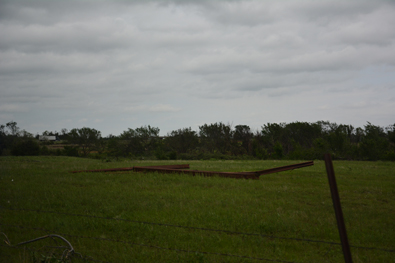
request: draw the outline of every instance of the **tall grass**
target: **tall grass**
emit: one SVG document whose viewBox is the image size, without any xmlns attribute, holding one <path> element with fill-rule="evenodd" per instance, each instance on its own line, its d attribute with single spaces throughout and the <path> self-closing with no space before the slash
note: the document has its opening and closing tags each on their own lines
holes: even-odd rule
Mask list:
<svg viewBox="0 0 395 263">
<path fill-rule="evenodd" d="M 316 160 L 314 166 L 296 170 L 261 176 L 260 180 L 244 180 L 171 174 L 123 172 L 111 173 L 69 173 L 73 170 L 94 169 L 182 163 L 190 163 L 191 169 L 221 171 L 255 171 L 295 163 L 295 161 L 134 161 L 127 160 L 105 163 L 97 160 L 67 157 L 0 157 L 0 232 L 5 232 L 13 244 L 47 234 L 63 234 L 81 255 L 97 260 L 120 262 L 256 262 L 255 258 L 300 262 L 341 262 L 343 258 L 340 245 L 291 240 L 186 228 L 163 226 L 154 223 L 214 229 L 282 237 L 340 242 L 325 169 L 324 162 Z M 395 162 L 363 162 L 335 161 L 334 166 L 348 234 L 351 245 L 395 249 Z M 351 247 L 354 262 L 394 262 L 395 253 Z M 0 262 L 33 262 L 32 252 L 0 245 Z M 41 248 L 44 243 L 34 242 L 25 248 Z M 18 211 L 10 209 L 25 209 L 57 212 Z M 250 257 L 246 258 L 216 254 L 229 254 Z M 184 252 L 176 250 L 185 250 L 197 252 Z"/>
</svg>

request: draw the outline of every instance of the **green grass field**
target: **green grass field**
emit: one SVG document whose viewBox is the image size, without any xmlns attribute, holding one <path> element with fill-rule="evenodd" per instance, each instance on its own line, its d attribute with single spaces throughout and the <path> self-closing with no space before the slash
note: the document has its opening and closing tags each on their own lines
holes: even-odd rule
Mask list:
<svg viewBox="0 0 395 263">
<path fill-rule="evenodd" d="M 316 165 L 296 170 L 261 176 L 259 180 L 251 180 L 169 174 L 124 172 L 104 173 L 69 173 L 73 170 L 115 168 L 122 167 L 190 163 L 191 169 L 221 171 L 250 171 L 266 169 L 296 163 L 300 161 L 119 161 L 105 163 L 99 160 L 67 157 L 0 157 L 0 231 L 8 236 L 11 243 L 15 244 L 49 234 L 58 234 L 67 239 L 78 253 L 71 262 L 269 262 L 264 259 L 282 262 L 344 262 L 340 245 L 306 241 L 311 240 L 340 243 L 324 162 L 315 160 Z M 345 221 L 354 262 L 395 262 L 395 162 L 372 162 L 334 161 L 334 165 Z M 54 253 L 53 263 L 65 249 L 53 248 L 65 244 L 57 240 L 46 239 L 15 248 L 9 248 L 3 241 L 0 247 L 0 262 L 40 262 Z M 232 231 L 228 232 L 202 230 L 197 228 Z M 365 249 L 361 247 L 372 247 L 380 249 Z M 260 235 L 248 235 L 239 233 L 251 233 Z"/>
</svg>

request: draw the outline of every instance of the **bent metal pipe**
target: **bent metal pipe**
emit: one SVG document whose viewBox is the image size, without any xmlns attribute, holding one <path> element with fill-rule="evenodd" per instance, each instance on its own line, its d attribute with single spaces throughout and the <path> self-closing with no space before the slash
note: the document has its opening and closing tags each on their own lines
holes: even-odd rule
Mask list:
<svg viewBox="0 0 395 263">
<path fill-rule="evenodd" d="M 124 171 L 147 172 L 172 173 L 181 173 L 193 175 L 213 176 L 217 176 L 230 178 L 245 179 L 259 179 L 259 176 L 262 175 L 296 169 L 314 165 L 314 161 L 310 161 L 301 163 L 289 165 L 264 170 L 249 172 L 223 172 L 211 171 L 189 170 L 184 170 L 190 168 L 189 164 L 175 165 L 146 166 L 138 166 L 122 168 L 103 169 L 93 170 L 88 170 L 72 171 L 72 173 L 83 172 L 111 172 Z"/>
</svg>

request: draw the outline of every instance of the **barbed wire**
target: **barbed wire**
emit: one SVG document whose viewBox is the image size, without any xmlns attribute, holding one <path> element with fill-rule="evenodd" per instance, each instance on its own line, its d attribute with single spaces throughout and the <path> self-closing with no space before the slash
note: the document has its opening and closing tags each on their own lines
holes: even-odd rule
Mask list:
<svg viewBox="0 0 395 263">
<path fill-rule="evenodd" d="M 139 246 L 158 249 L 162 250 L 166 250 L 178 252 L 191 253 L 195 253 L 210 255 L 215 255 L 233 257 L 248 259 L 263 261 L 273 262 L 288 263 L 297 263 L 294 261 L 289 261 L 273 259 L 253 257 L 240 255 L 231 254 L 214 252 L 191 250 L 172 248 L 161 247 L 161 246 L 145 244 L 128 241 L 116 239 L 112 239 L 99 237 L 94 237 L 77 235 L 73 235 L 65 233 L 59 233 L 59 235 L 80 239 L 89 239 L 121 243 L 134 246 Z M 31 229 L 45 231 L 49 231 L 48 229 L 36 228 L 27 227 L 23 226 L 14 225 L 0 224 L 1 225 L 15 227 L 27 229 Z M 30 243 L 42 239 L 42 237 L 36 239 L 24 242 L 17 244 L 20 245 Z M 105 261 L 90 260 L 92 261 L 103 262 L 107 262 Z M 75 252 L 72 254 L 80 254 Z M 16 245 L 10 247 L 16 247 Z"/>
<path fill-rule="evenodd" d="M 111 263 L 113 262 L 98 260 L 93 258 L 89 256 L 83 256 L 81 253 L 74 251 L 73 255 L 69 258 L 71 259 L 74 258 L 78 258 L 84 261 L 90 261 L 104 263 Z M 37 252 L 41 252 L 43 248 L 43 247 L 39 249 L 35 249 L 30 247 L 23 247 L 30 251 Z M 14 247 L 6 245 L 0 244 L 0 247 L 4 247 L 14 249 L 22 249 L 19 247 Z M 52 248 L 61 248 L 63 247 L 50 247 Z M 49 247 L 51 246 L 43 246 L 45 247 Z"/>
<path fill-rule="evenodd" d="M 220 232 L 228 234 L 240 235 L 251 236 L 258 236 L 267 238 L 278 239 L 292 240 L 309 242 L 320 243 L 324 243 L 334 245 L 342 245 L 338 242 L 328 241 L 309 239 L 300 238 L 284 237 L 254 233 L 241 232 L 226 230 L 206 228 L 199 227 L 185 226 L 172 224 L 141 221 L 127 219 L 117 218 L 105 217 L 90 215 L 86 215 L 70 213 L 42 210 L 12 208 L 8 208 L 1 206 L 0 207 L 8 210 L 17 211 L 22 211 L 44 213 L 50 213 L 64 215 L 83 217 L 100 219 L 120 221 L 135 223 L 151 225 L 163 226 L 179 228 L 207 231 L 216 232 Z"/>
<path fill-rule="evenodd" d="M 185 226 L 172 224 L 141 221 L 127 219 L 106 217 L 99 216 L 70 213 L 53 211 L 18 208 L 12 208 L 1 206 L 0 205 L 0 209 L 3 209 L 15 211 L 35 212 L 42 213 L 48 213 L 71 216 L 92 218 L 119 221 L 135 223 L 152 225 L 172 227 L 206 231 L 217 232 L 229 234 L 251 236 L 258 236 L 267 238 L 287 240 L 301 241 L 302 242 L 320 243 L 332 245 L 341 245 L 341 243 L 332 241 L 319 240 L 308 238 L 302 238 L 286 237 L 270 235 L 266 235 L 257 233 L 253 233 L 241 232 L 226 230 L 205 228 L 199 227 Z M 378 250 L 393 253 L 395 253 L 395 249 L 382 248 L 350 245 L 350 247 L 355 248 L 369 250 Z"/>
<path fill-rule="evenodd" d="M 66 248 L 63 253 L 62 255 L 62 259 L 66 259 L 74 255 L 74 249 L 72 246 L 70 242 L 63 237 L 59 235 L 53 234 L 51 234 L 26 241 L 13 245 L 12 245 L 7 236 L 5 233 L 1 232 L 1 234 L 3 234 L 6 239 L 7 240 L 4 240 L 7 245 L 11 247 L 16 247 L 39 241 L 48 238 L 52 238 L 50 239 L 58 238 L 65 242 L 70 247 L 59 246 L 54 248 Z"/>
<path fill-rule="evenodd" d="M 61 212 L 41 210 L 28 209 L 24 209 L 6 208 L 0 205 L 0 208 L 4 208 L 9 210 L 18 211 L 26 211 L 44 213 L 51 213 L 65 215 L 83 217 L 111 220 L 122 221 L 136 223 L 153 225 L 173 227 L 207 231 L 227 233 L 228 234 L 242 235 L 251 236 L 259 236 L 267 238 L 279 239 L 300 241 L 318 243 L 323 243 L 333 245 L 342 245 L 338 242 L 301 238 L 283 237 L 271 235 L 267 235 L 255 233 L 238 232 L 234 231 L 216 229 L 204 228 L 198 227 L 184 226 L 172 224 L 160 223 L 141 221 L 117 218 L 103 217 L 98 216 L 77 214 Z M 389 252 L 395 252 L 395 249 L 387 249 L 374 247 L 356 246 L 350 246 L 354 248 L 367 249 L 374 249 Z"/>
</svg>

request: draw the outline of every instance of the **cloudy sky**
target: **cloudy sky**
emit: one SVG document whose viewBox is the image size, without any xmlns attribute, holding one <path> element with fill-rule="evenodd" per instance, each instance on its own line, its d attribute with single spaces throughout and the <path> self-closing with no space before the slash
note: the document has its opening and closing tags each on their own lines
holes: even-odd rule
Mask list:
<svg viewBox="0 0 395 263">
<path fill-rule="evenodd" d="M 19 127 L 34 134 L 49 131 L 86 127 L 94 128 L 101 131 L 103 136 L 110 134 L 118 135 L 128 129 L 149 125 L 160 128 L 161 136 L 176 129 L 188 127 L 198 131 L 199 125 L 218 122 L 249 125 L 254 131 L 267 123 L 304 121 L 311 122 L 322 120 L 362 127 L 368 122 L 384 127 L 395 123 L 395 1 L 388 0 L 341 0 L 295 0 L 291 1 L 257 0 L 210 1 L 196 0 L 152 1 L 34 0 L 0 0 L 0 125 L 15 120 Z"/>
</svg>

